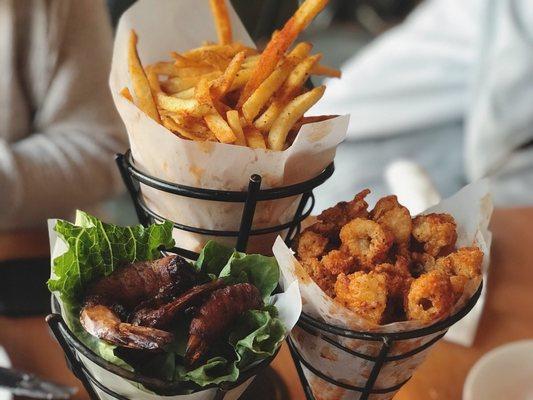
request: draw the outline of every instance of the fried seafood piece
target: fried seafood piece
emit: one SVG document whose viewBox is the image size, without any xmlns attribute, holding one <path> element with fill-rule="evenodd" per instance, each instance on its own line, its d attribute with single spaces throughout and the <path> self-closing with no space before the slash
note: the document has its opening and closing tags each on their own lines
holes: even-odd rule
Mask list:
<svg viewBox="0 0 533 400">
<path fill-rule="evenodd" d="M 409 244 L 413 226 L 410 214 L 407 208 L 398 203 L 397 196 L 393 195 L 382 198 L 378 201 L 370 214 L 371 219 L 383 226 L 392 233 L 394 239 L 394 243 L 400 247 L 407 249 Z"/>
<path fill-rule="evenodd" d="M 411 255 L 411 265 L 410 269 L 413 276 L 417 277 L 426 272 L 433 271 L 436 267 L 436 262 L 435 257 L 427 253 L 423 253 L 413 252 Z"/>
<path fill-rule="evenodd" d="M 115 345 L 138 349 L 155 350 L 160 349 L 173 340 L 173 334 L 154 328 L 136 326 L 122 321 L 135 306 L 150 299 L 167 299 L 192 287 L 198 279 L 198 274 L 188 262 L 179 256 L 169 256 L 158 260 L 133 263 L 115 271 L 110 275 L 99 280 L 88 289 L 80 315 L 80 322 L 87 332 L 105 341 Z"/>
<path fill-rule="evenodd" d="M 320 261 L 324 268 L 329 271 L 329 273 L 333 275 L 337 275 L 340 273 L 349 274 L 356 271 L 355 270 L 357 267 L 356 261 L 354 257 L 346 252 L 339 250 L 331 250 L 330 252 L 323 256 Z"/>
<path fill-rule="evenodd" d="M 438 270 L 434 270 L 422 275 L 413 281 L 405 298 L 405 308 L 408 319 L 413 320 L 418 320 L 425 323 L 437 320 L 447 315 L 451 310 L 454 304 L 455 297 L 452 285 L 449 277 L 445 272 Z"/>
<path fill-rule="evenodd" d="M 301 261 L 302 265 L 313 280 L 328 296 L 333 297 L 334 295 L 334 285 L 337 277 L 324 267 L 320 261 L 316 258 L 310 258 Z"/>
<path fill-rule="evenodd" d="M 200 308 L 197 314 L 192 321 L 189 330 L 189 337 L 185 357 L 188 365 L 193 365 L 200 360 L 207 350 L 210 344 L 217 340 L 235 321 L 240 315 L 249 310 L 261 308 L 263 304 L 261 294 L 257 288 L 253 285 L 248 283 L 241 283 L 222 288 L 213 292 L 205 303 Z"/>
<path fill-rule="evenodd" d="M 454 301 L 456 301 L 463 295 L 465 288 L 470 279 L 466 277 L 461 275 L 452 275 L 454 276 L 450 276 L 450 280 L 454 294 Z"/>
<path fill-rule="evenodd" d="M 477 277 L 481 275 L 481 267 L 483 259 L 483 252 L 477 247 L 465 247 L 459 249 L 452 253 L 436 260 L 436 267 L 448 272 L 450 275 L 463 276 L 469 279 Z"/>
<path fill-rule="evenodd" d="M 373 272 L 367 273 L 360 271 L 348 275 L 339 274 L 335 284 L 335 300 L 342 304 L 363 318 L 378 325 L 382 320 L 387 306 L 387 278 L 386 274 Z"/>
<path fill-rule="evenodd" d="M 353 201 L 347 202 L 340 202 L 334 206 L 323 211 L 317 218 L 320 221 L 334 224 L 338 229 L 354 218 L 366 218 L 368 215 L 368 204 L 365 200 L 365 197 L 371 192 L 368 188 L 355 195 Z"/>
<path fill-rule="evenodd" d="M 349 253 L 355 257 L 358 262 L 364 266 L 371 266 L 377 263 L 384 261 L 391 246 L 394 238 L 390 232 L 374 221 L 360 218 L 356 218 L 351 221 L 342 227 L 340 234 L 340 238 L 342 245 Z"/>
<path fill-rule="evenodd" d="M 438 214 L 435 213 L 431 214 L 417 216 L 413 221 L 413 229 L 412 233 L 414 238 L 423 245 L 425 252 L 433 256 L 438 256 L 442 249 L 443 250 L 452 249 L 457 239 L 456 226 L 454 218 L 448 214 Z"/>
<path fill-rule="evenodd" d="M 408 261 L 399 255 L 395 264 L 387 263 L 377 264 L 372 271 L 376 273 L 385 274 L 387 279 L 387 289 L 389 297 L 403 300 L 406 292 L 408 290 L 413 279 L 411 276 L 408 265 Z"/>
<path fill-rule="evenodd" d="M 322 235 L 311 230 L 305 230 L 299 237 L 297 245 L 297 255 L 300 260 L 305 260 L 311 258 L 316 258 L 322 256 L 325 252 L 329 241 L 328 238 Z"/>
</svg>

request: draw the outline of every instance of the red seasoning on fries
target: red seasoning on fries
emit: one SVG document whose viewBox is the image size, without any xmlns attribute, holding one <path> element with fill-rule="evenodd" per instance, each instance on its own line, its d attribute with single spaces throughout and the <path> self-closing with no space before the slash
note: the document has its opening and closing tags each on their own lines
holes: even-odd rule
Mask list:
<svg viewBox="0 0 533 400">
<path fill-rule="evenodd" d="M 311 55 L 312 45 L 304 42 L 293 45 L 298 36 L 327 4 L 329 0 L 306 0 L 280 31 L 275 32 L 262 53 L 233 40 L 232 31 L 226 0 L 209 0 L 215 23 L 219 43 L 207 43 L 200 47 L 182 53 L 170 52 L 171 61 L 162 61 L 142 67 L 137 51 L 137 35 L 131 31 L 128 53 L 128 65 L 132 83 L 131 88 L 123 88 L 120 95 L 132 102 L 150 117 L 181 138 L 199 141 L 210 141 L 280 151 L 289 147 L 301 126 L 306 123 L 328 119 L 332 116 L 303 117 L 305 113 L 321 98 L 325 90 L 324 85 L 310 90 L 305 85 L 311 74 L 340 77 L 340 71 L 319 64 L 322 54 Z"/>
</svg>

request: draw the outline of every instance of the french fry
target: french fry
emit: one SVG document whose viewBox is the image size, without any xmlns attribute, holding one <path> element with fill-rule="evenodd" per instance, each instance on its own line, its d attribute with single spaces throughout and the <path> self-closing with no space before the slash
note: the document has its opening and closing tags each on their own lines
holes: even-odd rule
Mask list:
<svg viewBox="0 0 533 400">
<path fill-rule="evenodd" d="M 319 86 L 293 99 L 283 110 L 273 124 L 268 136 L 268 145 L 271 150 L 282 150 L 288 133 L 291 128 L 304 114 L 311 107 L 321 98 L 325 90 L 325 86 Z"/>
<path fill-rule="evenodd" d="M 158 78 L 158 75 L 149 67 L 147 67 L 145 71 L 150 86 L 152 93 L 152 95 L 155 99 L 158 93 L 162 91 L 161 88 Z"/>
<path fill-rule="evenodd" d="M 210 0 L 210 4 L 212 12 L 214 16 L 215 22 L 218 38 L 220 44 L 228 44 L 232 42 L 232 30 L 227 7 L 225 1 L 226 0 Z"/>
<path fill-rule="evenodd" d="M 199 66 L 177 67 L 174 63 L 170 62 L 158 62 L 148 66 L 158 75 L 165 75 L 169 77 L 175 77 L 184 78 L 206 74 L 214 70 L 212 66 Z"/>
<path fill-rule="evenodd" d="M 242 111 L 245 118 L 251 123 L 268 101 L 273 94 L 280 88 L 298 62 L 310 52 L 311 46 L 306 43 L 300 43 L 290 52 L 288 57 L 278 66 L 266 80 L 262 82 L 259 86 L 245 102 L 242 106 Z"/>
<path fill-rule="evenodd" d="M 226 114 L 227 119 L 228 123 L 236 137 L 235 145 L 246 146 L 247 142 L 241 125 L 240 120 L 239 114 L 237 110 L 229 110 Z"/>
<path fill-rule="evenodd" d="M 341 71 L 338 69 L 333 68 L 319 64 L 318 64 L 312 69 L 311 73 L 314 75 L 326 76 L 328 77 L 341 78 Z"/>
<path fill-rule="evenodd" d="M 200 104 L 196 98 L 188 99 L 182 99 L 168 96 L 163 93 L 159 93 L 157 98 L 158 104 L 161 108 L 165 110 L 188 115 L 196 117 L 201 117 L 212 111 L 212 108 L 205 104 Z"/>
<path fill-rule="evenodd" d="M 205 67 L 206 65 L 200 61 L 193 60 L 186 57 L 174 51 L 170 53 L 170 55 L 174 60 L 174 66 L 178 68 L 187 67 Z"/>
<path fill-rule="evenodd" d="M 340 115 L 320 115 L 316 116 L 301 117 L 293 126 L 291 129 L 292 130 L 298 131 L 303 125 L 311 123 L 319 122 L 327 120 L 338 117 Z"/>
<path fill-rule="evenodd" d="M 129 87 L 125 87 L 120 91 L 120 95 L 128 100 L 133 103 L 133 98 L 128 88 Z"/>
<path fill-rule="evenodd" d="M 220 98 L 229 90 L 241 68 L 241 66 L 245 58 L 245 52 L 240 52 L 235 55 L 222 75 L 213 82 L 211 86 L 211 92 L 214 98 Z"/>
<path fill-rule="evenodd" d="M 165 127 L 171 131 L 178 134 L 183 137 L 191 140 L 198 141 L 207 141 L 208 137 L 197 134 L 189 130 L 181 124 L 177 122 L 169 116 L 164 115 L 166 116 L 162 116 L 162 122 Z"/>
<path fill-rule="evenodd" d="M 214 80 L 222 74 L 218 71 L 214 71 L 203 75 L 199 75 L 182 78 L 174 77 L 176 78 L 170 78 L 165 81 L 161 82 L 161 86 L 167 94 L 172 94 L 195 87 L 198 83 L 201 78 L 205 78 L 208 80 Z"/>
<path fill-rule="evenodd" d="M 234 143 L 237 138 L 233 131 L 226 121 L 216 112 L 214 112 L 203 117 L 208 127 L 215 135 L 218 140 L 222 143 Z"/>
<path fill-rule="evenodd" d="M 320 11 L 328 4 L 329 0 L 305 0 L 292 17 L 287 22 L 279 33 L 275 34 L 261 55 L 260 59 L 255 68 L 252 76 L 244 88 L 238 103 L 241 106 L 257 88 L 272 72 L 275 68 L 278 62 L 297 37 L 309 24 Z"/>
<path fill-rule="evenodd" d="M 252 126 L 246 126 L 244 129 L 244 133 L 248 147 L 256 149 L 265 149 L 267 148 L 265 140 L 263 136 L 259 130 Z"/>
<path fill-rule="evenodd" d="M 243 88 L 250 77 L 252 73 L 252 69 L 241 69 L 237 74 L 231 86 L 228 91 L 229 92 L 230 92 Z"/>
<path fill-rule="evenodd" d="M 151 118 L 160 123 L 161 121 L 148 79 L 145 73 L 137 52 L 137 34 L 132 30 L 130 34 L 128 52 L 128 68 L 132 83 L 134 98 L 134 103 Z"/>
<path fill-rule="evenodd" d="M 195 87 L 191 87 L 191 88 L 178 92 L 175 93 L 170 96 L 183 99 L 189 99 L 195 97 L 196 88 Z"/>
<path fill-rule="evenodd" d="M 263 132 L 268 132 L 270 129 L 273 123 L 287 102 L 294 97 L 305 83 L 309 77 L 310 71 L 318 62 L 322 57 L 321 53 L 316 55 L 309 56 L 298 64 L 290 74 L 274 99 L 267 109 L 254 123 L 254 125 Z"/>
</svg>

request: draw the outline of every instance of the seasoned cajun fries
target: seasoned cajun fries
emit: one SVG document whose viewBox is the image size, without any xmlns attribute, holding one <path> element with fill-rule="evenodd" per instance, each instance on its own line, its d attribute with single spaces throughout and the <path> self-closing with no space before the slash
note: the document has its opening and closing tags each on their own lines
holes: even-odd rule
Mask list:
<svg viewBox="0 0 533 400">
<path fill-rule="evenodd" d="M 215 22 L 218 39 L 218 43 L 207 43 L 200 47 L 182 53 L 170 52 L 171 61 L 162 61 L 142 67 L 137 50 L 137 35 L 132 30 L 128 50 L 128 65 L 131 78 L 131 88 L 123 88 L 120 95 L 132 102 L 151 118 L 181 138 L 198 141 L 210 141 L 279 151 L 289 147 L 303 124 L 325 120 L 332 116 L 303 117 L 305 113 L 324 95 L 325 86 L 309 89 L 305 85 L 311 75 L 340 77 L 340 71 L 319 64 L 322 54 L 311 55 L 312 45 L 308 43 L 298 43 L 290 49 L 297 37 L 327 4 L 329 0 L 306 0 L 280 31 L 275 32 L 262 53 L 233 40 L 226 0 L 209 0 Z"/>
<path fill-rule="evenodd" d="M 327 295 L 373 324 L 383 324 L 406 320 L 414 320 L 429 323 L 449 315 L 471 281 L 480 280 L 483 252 L 477 247 L 456 248 L 457 228 L 454 218 L 448 214 L 427 214 L 411 218 L 409 211 L 397 201 L 396 196 L 387 196 L 378 201 L 373 210 L 369 211 L 365 198 L 371 191 L 364 190 L 351 201 L 340 203 L 324 211 L 317 217 L 318 221 L 303 231 L 298 238 L 295 250 L 297 258 L 312 278 Z"/>
</svg>

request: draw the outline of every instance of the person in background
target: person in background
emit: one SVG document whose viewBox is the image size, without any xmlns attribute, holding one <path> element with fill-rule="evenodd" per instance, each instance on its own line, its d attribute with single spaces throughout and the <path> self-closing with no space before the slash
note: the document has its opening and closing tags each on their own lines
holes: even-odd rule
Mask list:
<svg viewBox="0 0 533 400">
<path fill-rule="evenodd" d="M 490 177 L 496 203 L 502 205 L 533 204 L 533 2 L 529 0 L 429 0 L 424 2 L 400 25 L 382 35 L 344 65 L 342 79 L 329 81 L 325 97 L 309 113 L 332 114 L 351 114 L 347 144 L 340 149 L 337 158 L 337 181 L 329 182 L 319 189 L 321 193 L 330 190 L 333 184 L 337 196 L 347 198 L 356 188 L 377 186 L 376 182 L 382 179 L 385 166 L 397 157 L 410 158 L 424 166 L 439 186 L 448 188 L 443 195 L 449 195 L 469 181 Z M 381 187 L 376 194 L 383 195 L 386 189 Z"/>
<path fill-rule="evenodd" d="M 68 217 L 75 208 L 89 208 L 116 192 L 121 186 L 114 162 L 113 154 L 126 148 L 126 136 L 112 100 L 107 81 L 112 56 L 112 32 L 104 0 L 0 0 L 0 230 L 42 225 L 48 217 Z"/>
</svg>

